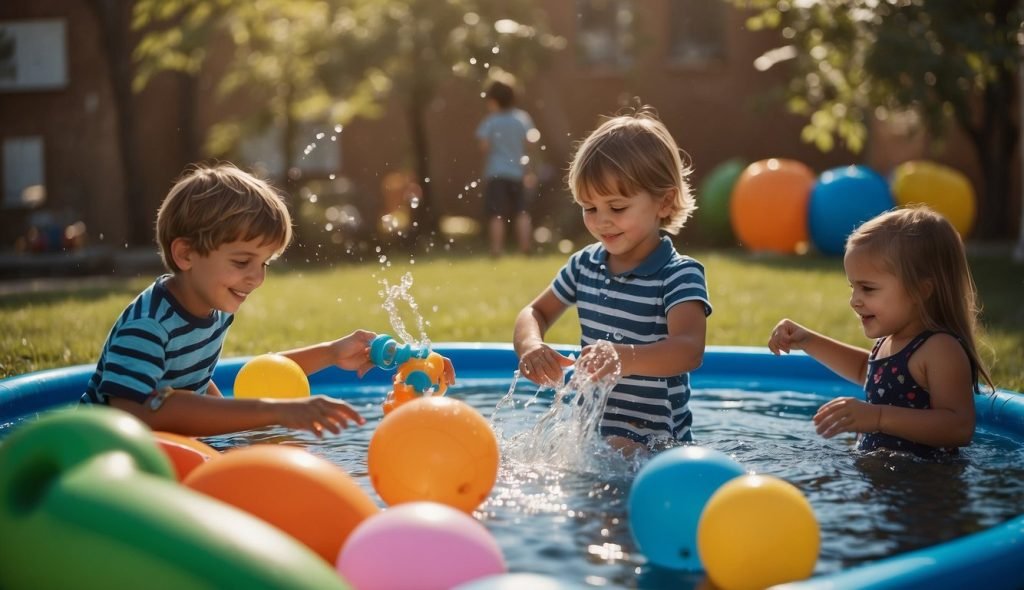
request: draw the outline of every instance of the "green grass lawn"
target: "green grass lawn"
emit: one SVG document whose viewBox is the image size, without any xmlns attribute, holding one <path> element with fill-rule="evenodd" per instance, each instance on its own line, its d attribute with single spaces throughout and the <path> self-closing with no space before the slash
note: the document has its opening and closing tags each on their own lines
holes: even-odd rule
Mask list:
<svg viewBox="0 0 1024 590">
<path fill-rule="evenodd" d="M 410 292 L 427 324 L 426 333 L 432 341 L 509 342 L 516 313 L 547 285 L 565 259 L 562 254 L 533 257 L 418 257 L 415 263 L 399 259 L 386 266 L 377 263 L 334 267 L 272 268 L 267 282 L 242 306 L 225 346 L 225 356 L 251 355 L 335 338 L 358 328 L 395 333 L 382 306 L 381 280 L 396 284 L 407 271 L 415 279 Z M 849 291 L 839 258 L 756 256 L 740 251 L 700 251 L 691 253 L 705 264 L 715 313 L 709 318 L 708 344 L 765 346 L 770 329 L 784 316 L 848 342 L 869 346 L 848 306 Z M 73 280 L 62 291 L 0 297 L 0 377 L 66 365 L 93 363 L 112 323 L 123 308 L 152 278 L 114 280 L 100 287 L 76 286 Z M 972 257 L 972 266 L 984 306 L 981 354 L 1000 388 L 1024 391 L 1024 310 L 1024 269 L 1001 256 Z M 549 342 L 576 343 L 580 334 L 572 311 L 549 332 Z M 403 304 L 403 319 L 417 337 L 413 311 Z"/>
</svg>

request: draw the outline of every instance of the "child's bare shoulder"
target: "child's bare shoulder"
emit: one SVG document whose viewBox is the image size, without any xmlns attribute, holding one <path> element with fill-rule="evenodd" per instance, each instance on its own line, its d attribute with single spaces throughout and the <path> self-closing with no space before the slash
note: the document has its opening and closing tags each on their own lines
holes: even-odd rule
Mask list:
<svg viewBox="0 0 1024 590">
<path fill-rule="evenodd" d="M 967 353 L 959 340 L 951 334 L 943 332 L 934 334 L 926 340 L 912 357 L 912 361 L 916 361 L 925 371 L 933 371 L 937 368 L 950 369 L 970 368 L 970 363 Z"/>
<path fill-rule="evenodd" d="M 967 357 L 960 340 L 951 334 L 946 332 L 937 332 L 930 337 L 922 344 L 921 349 L 922 353 L 928 351 L 945 355 L 952 354 Z"/>
</svg>

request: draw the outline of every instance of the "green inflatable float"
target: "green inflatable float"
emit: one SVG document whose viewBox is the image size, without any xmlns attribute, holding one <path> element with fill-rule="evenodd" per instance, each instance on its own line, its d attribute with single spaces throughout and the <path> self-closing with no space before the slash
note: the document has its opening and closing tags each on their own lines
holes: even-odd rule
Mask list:
<svg viewBox="0 0 1024 590">
<path fill-rule="evenodd" d="M 181 589 L 224 588 L 295 588 L 344 589 L 349 587 L 325 561 L 294 539 L 252 515 L 178 485 L 171 466 L 146 426 L 127 413 L 105 407 L 56 411 L 19 427 L 0 444 L 0 588 L 67 588 L 109 590 L 113 588 Z"/>
</svg>

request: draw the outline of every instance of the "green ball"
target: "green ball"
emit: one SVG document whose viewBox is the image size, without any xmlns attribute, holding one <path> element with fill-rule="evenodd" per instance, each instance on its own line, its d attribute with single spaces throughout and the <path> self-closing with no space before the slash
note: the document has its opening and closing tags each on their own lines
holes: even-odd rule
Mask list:
<svg viewBox="0 0 1024 590">
<path fill-rule="evenodd" d="M 127 413 L 107 407 L 55 411 L 20 426 L 0 443 L 0 527 L 4 544 L 0 554 L 0 588 L 73 588 L 84 590 L 143 587 L 148 589 L 213 588 L 348 590 L 348 585 L 329 564 L 294 538 L 254 516 L 177 484 L 171 465 L 146 425 Z"/>
<path fill-rule="evenodd" d="M 127 451 L 141 471 L 169 479 L 175 480 L 174 470 L 167 456 L 161 451 L 148 426 L 126 412 L 108 407 L 97 406 L 52 411 L 43 415 L 35 421 L 21 424 L 0 445 L 0 497 L 12 493 L 12 488 L 20 488 L 26 493 L 24 486 L 29 485 L 46 487 L 46 471 L 54 478 L 99 455 L 111 451 Z"/>
<path fill-rule="evenodd" d="M 732 191 L 740 175 L 746 167 L 747 163 L 739 159 L 731 159 L 718 165 L 707 175 L 699 187 L 697 197 L 698 203 L 697 218 L 700 232 L 717 243 L 733 243 L 735 240 L 730 221 L 730 204 Z"/>
</svg>

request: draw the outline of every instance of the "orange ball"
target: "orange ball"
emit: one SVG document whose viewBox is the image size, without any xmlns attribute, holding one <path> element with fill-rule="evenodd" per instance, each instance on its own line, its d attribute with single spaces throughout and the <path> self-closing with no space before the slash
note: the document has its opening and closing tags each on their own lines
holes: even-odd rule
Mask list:
<svg viewBox="0 0 1024 590">
<path fill-rule="evenodd" d="M 795 160 L 779 159 L 768 159 L 752 163 L 742 172 L 734 187 L 730 202 L 730 218 L 735 235 L 745 247 L 753 251 L 770 251 L 787 254 L 806 251 L 809 238 L 807 221 L 809 199 L 815 180 L 814 172 L 805 165 Z"/>
<path fill-rule="evenodd" d="M 499 451 L 497 439 L 488 421 L 476 410 L 464 402 L 446 397 L 427 397 L 413 400 L 396 409 L 382 420 L 371 439 L 368 454 L 368 468 L 372 485 L 384 501 L 390 505 L 416 501 L 432 501 L 445 504 L 470 513 L 487 498 L 497 478 L 499 459 Z"/>
<path fill-rule="evenodd" d="M 161 449 L 170 459 L 178 480 L 183 481 L 188 474 L 197 467 L 218 456 L 219 452 L 212 447 L 194 438 L 173 433 L 156 431 L 152 433 Z"/>
<path fill-rule="evenodd" d="M 348 474 L 335 465 L 299 448 L 274 445 L 255 445 L 231 451 L 194 469 L 184 481 L 184 485 L 232 505 L 262 519 L 298 539 L 331 564 L 335 562 L 341 547 L 354 528 L 379 510 L 376 504 Z"/>
</svg>

